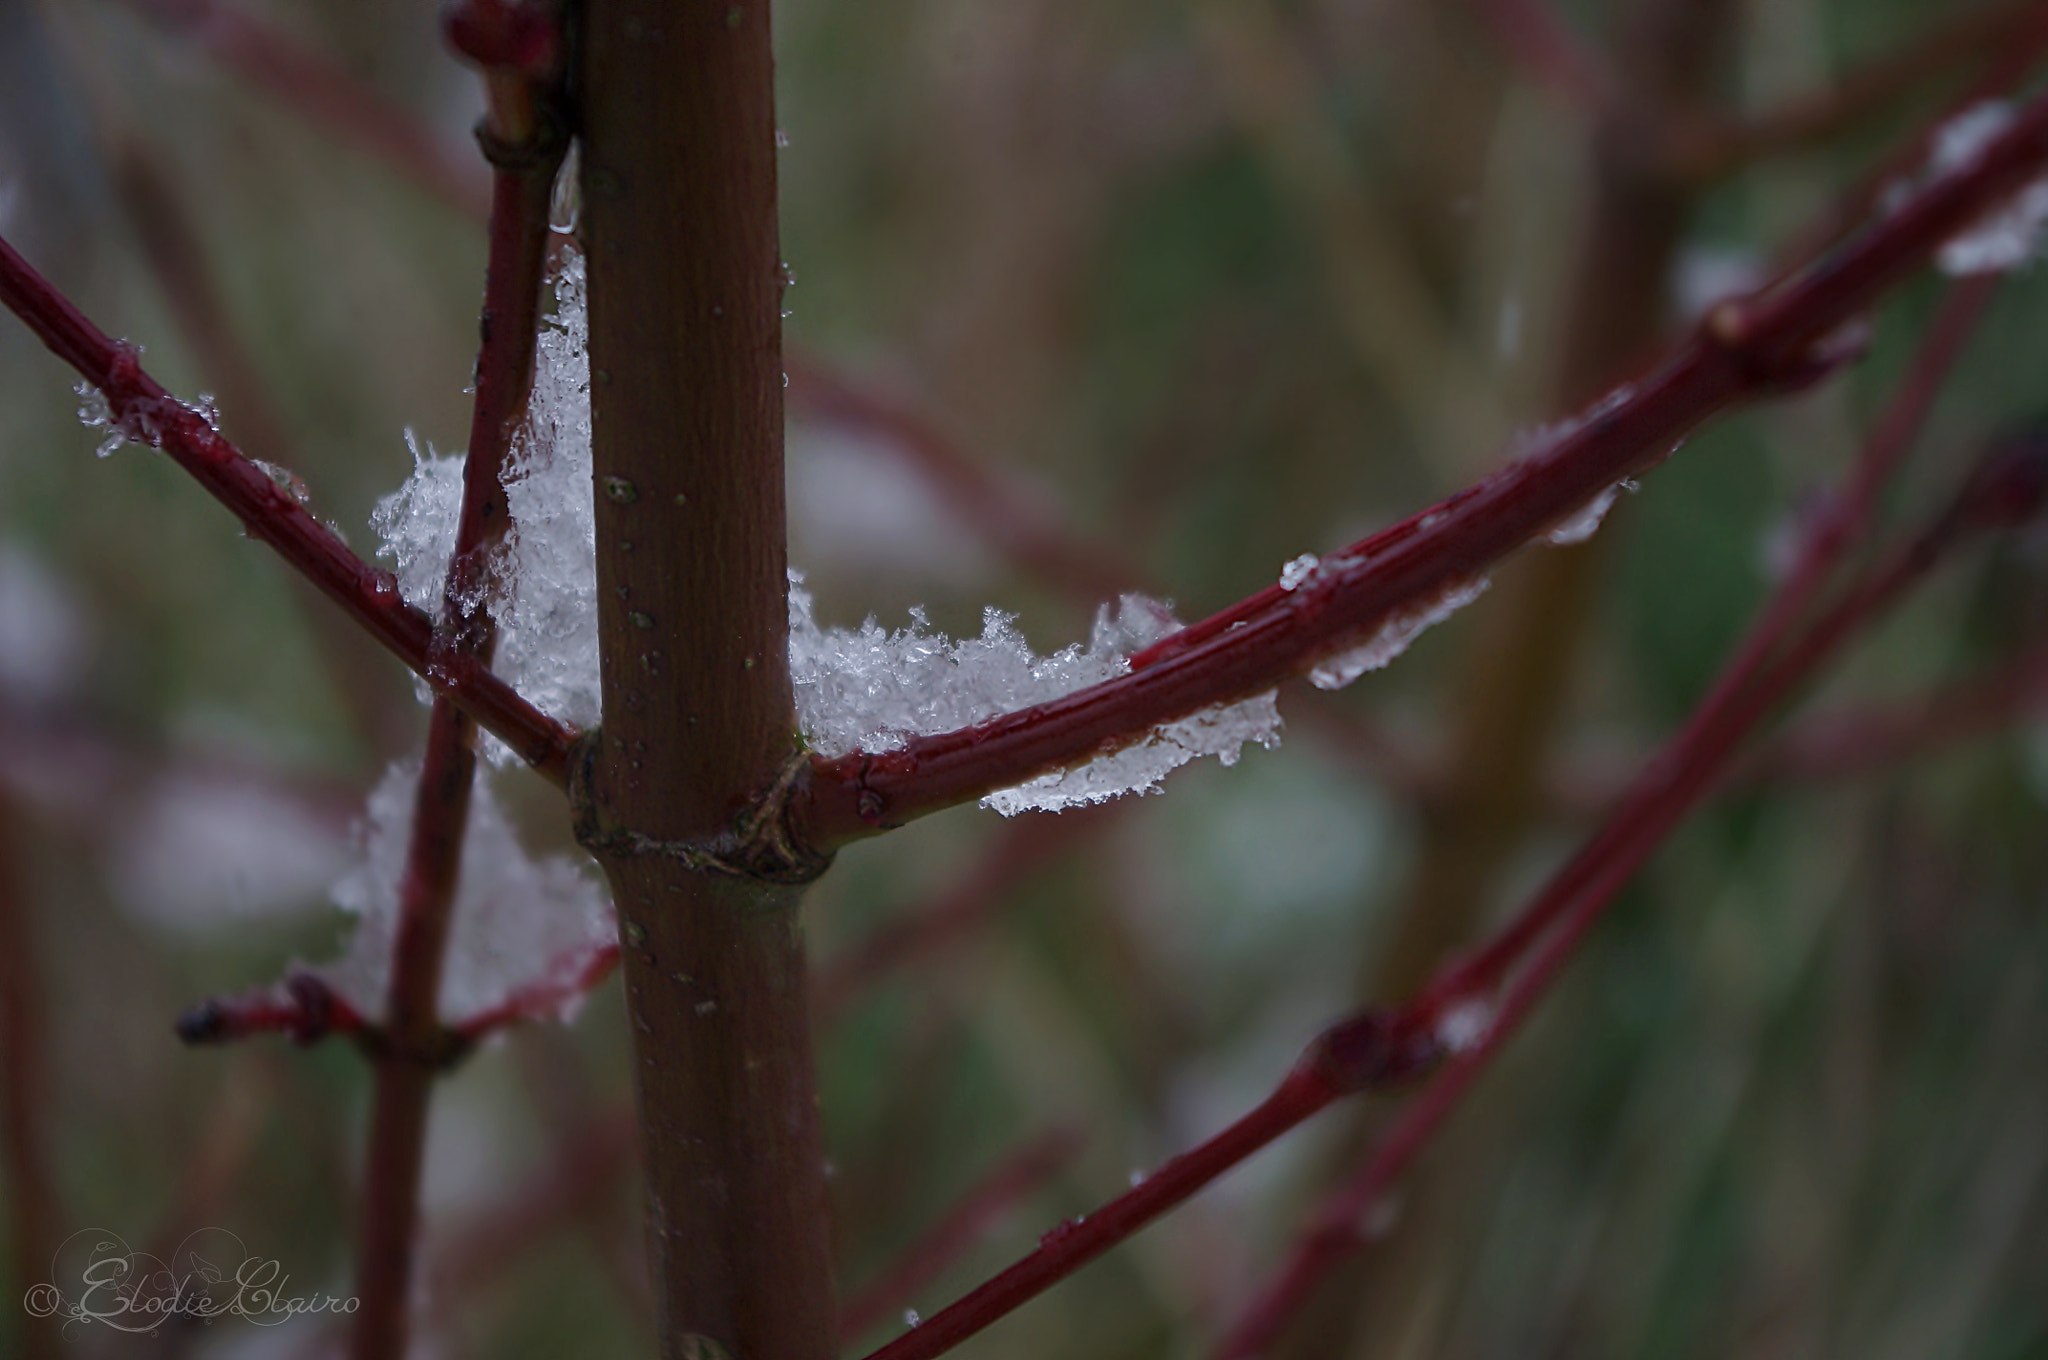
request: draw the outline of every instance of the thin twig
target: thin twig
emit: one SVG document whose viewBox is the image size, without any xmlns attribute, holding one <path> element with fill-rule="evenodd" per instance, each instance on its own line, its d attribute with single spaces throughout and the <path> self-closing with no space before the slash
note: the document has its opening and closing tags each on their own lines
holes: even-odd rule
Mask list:
<svg viewBox="0 0 2048 1360">
<path fill-rule="evenodd" d="M 197 44 L 218 62 L 286 108 L 292 109 L 342 145 L 354 146 L 398 172 L 414 186 L 466 216 L 482 221 L 490 210 L 490 185 L 475 163 L 417 120 L 329 60 L 254 14 L 219 0 L 126 0 L 130 6 Z"/>
<path fill-rule="evenodd" d="M 1021 1203 L 1077 1157 L 1083 1142 L 1076 1130 L 1062 1129 L 1043 1134 L 1006 1159 L 971 1189 L 889 1268 L 842 1306 L 839 1327 L 842 1340 L 850 1342 L 911 1301 L 918 1290 L 927 1286 L 987 1235 Z"/>
<path fill-rule="evenodd" d="M 2002 54 L 2000 49 L 2040 25 L 2040 8 L 2034 0 L 1969 10 L 1947 16 L 1929 29 L 1915 34 L 1909 45 L 1847 74 L 1827 89 L 1794 98 L 1741 122 L 1676 128 L 1667 157 L 1670 171 L 1698 184 L 1710 183 L 1761 159 L 1809 149 L 1856 130 L 1933 85 Z"/>
<path fill-rule="evenodd" d="M 1569 432 L 1542 450 L 1416 516 L 1328 558 L 1318 580 L 1291 591 L 1276 585 L 1132 658 L 1132 673 L 1043 705 L 1012 712 L 960 731 L 909 738 L 899 751 L 818 761 L 800 813 L 813 846 L 833 846 L 1093 757 L 1176 717 L 1261 692 L 1374 629 L 1396 609 L 1470 579 L 1619 480 L 1660 461 L 1689 430 L 1728 405 L 1808 384 L 1847 361 L 1856 346 L 1841 329 L 1948 240 L 2039 172 L 2048 155 L 2048 96 L 2030 103 L 1972 165 L 1940 176 L 1839 251 L 1756 296 L 1716 308 L 1689 341 L 1641 380 L 1581 415 Z"/>
<path fill-rule="evenodd" d="M 2012 479 L 2028 486 L 2007 508 L 1992 510 L 2000 494 L 1983 495 L 1985 486 L 2008 475 L 1997 470 L 1968 487 L 1955 506 L 1823 615 L 1784 656 L 1740 688 L 1716 687 L 1717 700 L 1702 707 L 1670 746 L 1645 770 L 1621 811 L 1554 879 L 1518 922 L 1472 961 L 1447 968 L 1415 1004 L 1426 1013 L 1441 1015 L 1491 993 L 1508 967 L 1538 941 L 1531 924 L 1549 929 L 1536 953 L 1502 993 L 1498 1006 L 1482 1009 L 1465 1046 L 1381 1140 L 1360 1172 L 1327 1203 L 1266 1291 L 1249 1308 L 1219 1350 L 1219 1360 L 1246 1360 L 1262 1354 L 1320 1279 L 1336 1262 L 1366 1244 L 1370 1212 L 1453 1109 L 1492 1055 L 1514 1034 L 1570 958 L 1577 944 L 1658 845 L 1725 772 L 1741 738 L 1872 620 L 1885 612 L 1975 529 L 2005 527 L 2008 515 L 2034 513 L 2048 484 L 2048 468 L 2038 459 Z"/>
<path fill-rule="evenodd" d="M 2048 460 L 2034 458 L 1988 462 L 1948 512 L 1824 615 L 1785 656 L 1715 710 L 1703 709 L 1642 778 L 1640 792 L 1502 936 L 1478 957 L 1488 966 L 1454 965 L 1405 1007 L 1364 1011 L 1324 1031 L 1270 1098 L 1214 1138 L 1177 1157 L 1096 1213 L 1056 1226 L 1032 1253 L 917 1327 L 871 1353 L 867 1360 L 929 1360 L 974 1334 L 1083 1266 L 1342 1096 L 1405 1085 L 1452 1059 L 1382 1144 L 1366 1175 L 1345 1189 L 1302 1252 L 1314 1269 L 1289 1266 L 1283 1288 L 1262 1299 L 1228 1347 L 1232 1357 L 1255 1354 L 1329 1264 L 1361 1238 L 1365 1213 L 1436 1126 L 1484 1061 L 1539 997 L 1574 944 L 1676 822 L 1712 785 L 1745 733 L 1973 532 L 2005 528 L 2037 511 L 2048 490 Z M 1522 928 L 1532 918 L 1554 928 L 1495 1008 L 1487 1002 L 1509 965 L 1527 954 L 1540 935 Z"/>
<path fill-rule="evenodd" d="M 132 348 L 111 340 L 33 269 L 4 239 L 0 239 L 0 297 L 54 353 L 104 394 L 119 430 L 163 450 L 240 520 L 250 536 L 268 544 L 436 691 L 450 698 L 551 781 L 563 784 L 576 731 L 539 711 L 473 659 L 437 656 L 434 624 L 426 614 L 405 604 L 392 573 L 364 562 L 265 471 L 231 446 L 199 411 L 175 399 L 142 368 Z"/>
<path fill-rule="evenodd" d="M 375 1051 L 377 1075 L 357 1259 L 358 1311 L 351 1343 L 355 1360 L 378 1360 L 403 1354 L 408 1327 L 428 1102 L 439 1067 L 420 1056 L 437 1052 L 444 1031 L 438 1001 L 460 876 L 477 766 L 474 721 L 445 697 L 434 698 L 399 897 L 382 1043 Z M 527 406 L 539 326 L 539 299 L 549 240 L 549 206 L 566 139 L 543 102 L 559 71 L 486 67 L 490 113 L 478 135 L 495 170 L 484 307 L 462 501 L 433 654 L 437 667 L 452 657 L 488 666 L 497 637 L 487 604 L 496 583 L 493 558 L 511 524 L 503 482 L 514 434 Z M 497 15 L 497 6 L 481 3 L 456 12 L 450 32 L 475 37 L 458 26 L 464 14 Z"/>
</svg>

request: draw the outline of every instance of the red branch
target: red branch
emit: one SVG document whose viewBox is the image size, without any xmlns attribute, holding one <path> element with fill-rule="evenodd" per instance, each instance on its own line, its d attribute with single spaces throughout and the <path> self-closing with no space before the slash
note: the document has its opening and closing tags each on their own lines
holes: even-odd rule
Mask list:
<svg viewBox="0 0 2048 1360">
<path fill-rule="evenodd" d="M 1427 1074 L 1448 1056 L 1454 1060 L 1383 1142 L 1363 1175 L 1334 1200 L 1277 1285 L 1232 1337 L 1230 1356 L 1257 1354 L 1333 1260 L 1362 1241 L 1365 1215 L 1562 967 L 1573 946 L 1673 827 L 1714 786 L 1745 734 L 1959 543 L 1976 531 L 2009 527 L 2035 513 L 2048 492 L 2048 451 L 2018 442 L 1988 456 L 1947 512 L 1827 611 L 1766 669 L 1745 647 L 1728 671 L 1739 684 L 1723 682 L 1663 754 L 1648 766 L 1617 813 L 1521 914 L 1471 959 L 1454 963 L 1411 1002 L 1396 1010 L 1366 1011 L 1326 1031 L 1268 1100 L 1215 1138 L 1180 1156 L 1099 1212 L 1053 1230 L 1034 1252 L 909 1333 L 874 1352 L 867 1360 L 926 1360 L 975 1333 L 1082 1266 L 1341 1096 L 1398 1084 Z M 1495 1007 L 1491 1000 L 1511 970 L 1541 946 Z"/>
<path fill-rule="evenodd" d="M 2048 156 L 2048 95 L 2029 104 L 1974 163 L 1939 176 L 1844 247 L 1756 296 L 1716 308 L 1689 341 L 1636 384 L 1619 390 L 1541 450 L 1426 511 L 1326 559 L 1315 579 L 1290 592 L 1277 585 L 1134 656 L 1130 675 L 956 732 L 910 737 L 899 751 L 816 761 L 802 814 L 813 845 L 837 845 L 1085 760 L 1133 740 L 1160 723 L 1260 692 L 1375 630 L 1392 612 L 1476 576 L 1618 480 L 1655 464 L 1704 419 L 1731 404 L 1793 389 L 1816 380 L 1851 357 L 1858 340 L 1843 329 L 1938 248 L 2039 173 Z"/>
<path fill-rule="evenodd" d="M 1112 804 L 1073 810 L 1054 818 L 1017 818 L 1008 820 L 964 872 L 900 913 L 818 970 L 811 990 L 814 1022 L 828 1024 L 855 996 L 884 976 L 952 943 L 980 925 L 1034 867 L 1091 833 L 1099 831 L 1116 815 Z"/>
<path fill-rule="evenodd" d="M 264 1033 L 283 1033 L 305 1046 L 335 1034 L 361 1037 L 372 1028 L 367 1019 L 316 975 L 303 971 L 290 973 L 284 981 L 238 997 L 208 999 L 189 1008 L 180 1015 L 175 1026 L 179 1037 L 187 1043 L 225 1043 Z"/>
<path fill-rule="evenodd" d="M 1743 761 L 1737 778 L 1745 783 L 1768 784 L 1787 780 L 1824 781 L 1891 767 L 1901 761 L 1997 732 L 2024 715 L 2048 712 L 2048 646 L 2034 646 L 1991 674 L 1973 677 L 1899 704 L 1818 715 L 1796 726 Z"/>
<path fill-rule="evenodd" d="M 135 8 L 194 41 L 228 69 L 342 143 L 355 146 L 393 168 L 420 189 L 466 215 L 481 221 L 489 209 L 489 191 L 473 160 L 458 155 L 443 139 L 323 56 L 254 15 L 215 0 L 127 0 Z"/>
<path fill-rule="evenodd" d="M 1666 750 L 1646 768 L 1615 817 L 1576 855 L 1514 923 L 1472 959 L 1447 967 L 1409 1009 L 1440 1017 L 1461 1005 L 1484 1005 L 1504 975 L 1540 941 L 1541 946 L 1484 1016 L 1443 1073 L 1394 1125 L 1353 1180 L 1329 1200 L 1272 1284 L 1245 1314 L 1219 1351 L 1220 1360 L 1246 1360 L 1264 1353 L 1331 1266 L 1366 1243 L 1368 1217 L 1395 1179 L 1451 1112 L 1489 1059 L 1511 1038 L 1563 968 L 1580 940 L 1677 823 L 1707 794 L 1727 769 L 1742 737 L 1838 651 L 1840 647 L 1920 580 L 1972 531 L 2007 527 L 2037 512 L 2048 489 L 2048 456 L 2028 450 L 1988 459 L 1952 508 L 1822 616 L 1780 659 L 1739 686 L 1723 683 Z M 1740 658 L 1723 678 L 1736 679 Z"/>
<path fill-rule="evenodd" d="M 377 1053 L 377 1081 L 357 1260 L 360 1307 L 351 1342 L 356 1360 L 376 1360 L 403 1353 L 409 1318 L 427 1113 L 443 1028 L 438 1001 L 459 886 L 477 766 L 474 722 L 444 696 L 433 702 L 399 898 L 384 1026 L 386 1043 Z M 509 57 L 511 68 L 486 70 L 490 113 L 478 136 L 495 171 L 475 392 L 459 519 L 447 573 L 433 660 L 436 670 L 452 659 L 489 665 L 497 631 L 486 603 L 497 582 L 492 562 L 511 524 L 503 481 L 511 446 L 530 393 L 539 321 L 539 298 L 549 241 L 549 206 L 565 138 L 544 104 L 560 44 L 528 42 Z M 506 27 L 504 7 L 481 0 L 454 11 L 450 28 L 478 42 Z M 520 10 L 532 23 L 553 30 L 536 10 Z"/>
<path fill-rule="evenodd" d="M 840 1334 L 843 1341 L 852 1341 L 901 1307 L 988 1234 L 1010 1212 L 1079 1155 L 1083 1141 L 1074 1130 L 1054 1130 L 1028 1143 L 977 1184 L 893 1265 L 841 1308 Z"/>
<path fill-rule="evenodd" d="M 54 353 L 105 395 L 117 427 L 129 437 L 162 449 L 240 520 L 250 536 L 270 545 L 285 561 L 342 608 L 389 651 L 555 783 L 565 782 L 567 751 L 578 733 L 534 708 L 475 659 L 436 656 L 433 621 L 403 602 L 393 574 L 364 562 L 262 469 L 233 448 L 200 412 L 175 399 L 144 371 L 132 349 L 108 338 L 31 267 L 4 239 L 0 239 L 0 297 Z"/>
<path fill-rule="evenodd" d="M 1145 1227 L 1224 1173 L 1346 1094 L 1401 1085 L 1428 1071 L 1444 1056 L 1431 1017 L 1369 1010 L 1332 1027 L 1313 1041 L 1279 1088 L 1262 1104 L 1206 1142 L 1169 1160 L 1132 1188 L 1093 1214 L 1061 1223 L 1043 1236 L 1038 1249 L 917 1327 L 870 1354 L 867 1360 L 924 1360 L 942 1354 Z"/>
</svg>

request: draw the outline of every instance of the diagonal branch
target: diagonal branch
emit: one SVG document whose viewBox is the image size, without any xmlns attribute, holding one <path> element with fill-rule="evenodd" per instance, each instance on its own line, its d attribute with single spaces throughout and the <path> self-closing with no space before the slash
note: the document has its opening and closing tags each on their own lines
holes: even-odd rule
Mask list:
<svg viewBox="0 0 2048 1360">
<path fill-rule="evenodd" d="M 392 168 L 418 188 L 464 215 L 481 220 L 489 210 L 489 189 L 472 160 L 459 155 L 428 128 L 328 59 L 254 14 L 220 0 L 127 0 L 128 5 L 204 49 L 213 59 L 344 145 L 353 145 Z"/>
<path fill-rule="evenodd" d="M 1441 1017 L 1470 1013 L 1443 1072 L 1385 1135 L 1359 1173 L 1327 1203 L 1270 1286 L 1248 1310 L 1218 1352 L 1223 1360 L 1244 1360 L 1261 1355 L 1318 1281 L 1338 1261 L 1366 1244 L 1370 1212 L 1453 1109 L 1488 1061 L 1520 1027 L 1561 971 L 1581 939 L 1670 831 L 1723 778 L 1743 737 L 1854 637 L 1978 530 L 2010 528 L 2037 514 L 2048 491 L 2048 461 L 2037 448 L 2017 448 L 1987 458 L 1950 509 L 1830 607 L 1778 660 L 1740 684 L 1741 657 L 1674 741 L 1644 770 L 1619 813 L 1574 857 L 1514 924 L 1471 961 L 1447 968 L 1408 1010 Z M 1533 948 L 1535 952 L 1502 992 L 1497 1007 L 1488 1000 L 1504 975 Z"/>
<path fill-rule="evenodd" d="M 1620 480 L 1656 464 L 1700 422 L 1729 406 L 1804 386 L 1849 359 L 1859 342 L 1850 326 L 1882 293 L 1922 265 L 1943 244 L 2038 174 L 2048 157 L 2048 97 L 2040 97 L 1967 166 L 1937 175 L 1911 199 L 1838 250 L 1750 299 L 1722 304 L 1688 341 L 1635 385 L 1618 389 L 1538 451 L 1430 509 L 1326 559 L 1314 580 L 1292 590 L 1275 585 L 1131 658 L 1132 673 L 1048 703 L 998 716 L 969 729 L 908 738 L 900 750 L 818 761 L 796 814 L 814 846 L 841 844 L 1128 744 L 1158 724 L 1263 691 L 1373 631 L 1397 609 L 1440 596 L 1474 577 Z"/>
<path fill-rule="evenodd" d="M 557 784 L 566 780 L 568 750 L 577 732 L 536 709 L 474 659 L 435 656 L 433 621 L 403 602 L 393 575 L 358 558 L 332 529 L 320 523 L 261 467 L 238 453 L 199 411 L 175 399 L 142 368 L 133 349 L 107 337 L 25 261 L 4 239 L 0 239 L 0 298 L 55 353 L 105 396 L 117 429 L 129 437 L 162 449 L 240 520 L 250 536 L 268 544 L 402 662 Z"/>
<path fill-rule="evenodd" d="M 1002 1218 L 1070 1163 L 1079 1153 L 1083 1141 L 1074 1129 L 1057 1129 L 1033 1139 L 1002 1162 L 971 1189 L 895 1263 L 843 1305 L 838 1326 L 843 1340 L 852 1341 L 906 1303 L 992 1230 Z"/>
<path fill-rule="evenodd" d="M 1033 1252 L 961 1299 L 868 1356 L 866 1360 L 929 1360 L 996 1321 L 1130 1236 L 1287 1132 L 1349 1093 L 1397 1088 L 1451 1063 L 1388 1135 L 1364 1175 L 1335 1200 L 1279 1286 L 1254 1309 L 1227 1349 L 1232 1358 L 1257 1354 L 1329 1265 L 1362 1240 L 1367 1212 L 1554 977 L 1575 943 L 1676 823 L 1713 787 L 1745 734 L 1956 547 L 1981 530 L 2007 528 L 2037 512 L 2048 491 L 2048 459 L 2031 448 L 1989 458 L 1949 511 L 1825 613 L 1776 664 L 1713 708 L 1704 708 L 1640 778 L 1636 795 L 1480 958 L 1487 966 L 1455 965 L 1411 1002 L 1394 1010 L 1364 1010 L 1323 1032 L 1268 1100 L 1208 1141 L 1174 1158 L 1096 1213 L 1057 1225 Z M 1494 1008 L 1489 999 L 1504 971 L 1541 942 L 1542 948 Z M 1532 920 L 1555 929 L 1547 936 L 1526 928 Z"/>
</svg>

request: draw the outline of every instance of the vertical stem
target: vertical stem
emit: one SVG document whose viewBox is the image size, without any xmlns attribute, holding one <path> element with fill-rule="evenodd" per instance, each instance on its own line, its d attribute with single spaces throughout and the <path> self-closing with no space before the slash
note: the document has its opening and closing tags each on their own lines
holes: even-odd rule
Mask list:
<svg viewBox="0 0 2048 1360">
<path fill-rule="evenodd" d="M 378 1061 L 358 1242 L 357 1295 L 361 1303 L 352 1334 L 352 1360 L 391 1360 L 404 1355 L 429 1097 L 438 1070 L 428 1060 L 437 1023 L 436 1004 L 458 879 L 476 763 L 473 722 L 444 699 L 433 704 L 400 897 L 385 1029 L 386 1046 Z"/>
<path fill-rule="evenodd" d="M 795 751 L 787 652 L 778 247 L 771 46 L 767 0 L 586 0 L 582 44 L 583 179 L 589 288 L 604 718 L 589 785 L 599 817 L 645 837 L 717 844 L 749 797 L 769 785 Z M 698 873 L 670 855 L 607 856 L 620 917 L 647 1180 L 649 1248 L 663 1355 L 726 1354 L 751 1360 L 818 1360 L 836 1351 L 824 1181 L 810 1056 L 805 968 L 794 891 L 739 876 Z"/>
<path fill-rule="evenodd" d="M 405 1350 L 427 1116 L 443 1034 L 437 1005 L 476 773 L 475 722 L 446 699 L 436 697 L 432 707 L 404 874 L 376 1088 L 358 1253 L 358 1313 L 353 1339 L 354 1360 L 392 1360 Z M 488 563 L 510 524 L 502 478 L 509 448 L 530 389 L 551 190 L 563 149 L 561 137 L 537 116 L 530 99 L 503 98 L 493 89 L 492 113 L 481 139 L 496 166 L 485 296 L 462 504 L 434 652 L 488 662 L 495 643 L 495 622 L 481 602 L 492 583 Z"/>
</svg>

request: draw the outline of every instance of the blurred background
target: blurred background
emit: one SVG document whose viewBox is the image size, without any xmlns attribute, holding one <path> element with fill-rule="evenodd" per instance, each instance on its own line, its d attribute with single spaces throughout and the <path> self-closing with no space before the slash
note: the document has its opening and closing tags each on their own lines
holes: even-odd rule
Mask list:
<svg viewBox="0 0 2048 1360">
<path fill-rule="evenodd" d="M 1084 638 L 1096 602 L 1141 587 L 1195 619 L 1499 466 L 1513 438 L 1600 392 L 1715 299 L 1753 285 L 2002 54 L 2041 50 L 2040 5 L 1869 0 L 1559 0 L 1550 30 L 1516 0 L 786 0 L 778 6 L 792 546 L 827 623 L 902 625 L 912 604 L 958 635 L 1001 606 L 1044 652 Z M 1865 640 L 1723 794 L 1655 858 L 1388 1207 L 1378 1246 L 1300 1316 L 1283 1349 L 1297 1356 L 2048 1356 L 2048 536 L 1974 552 Z M 1586 546 L 1525 552 L 1474 607 L 1341 694 L 1283 690 L 1284 747 L 1176 773 L 1162 795 L 1017 822 L 965 808 L 847 851 L 807 902 L 842 1287 L 864 1350 L 1260 1100 L 1317 1030 L 1367 999 L 1395 1000 L 1529 893 L 1697 699 L 1767 587 L 1793 515 L 1854 456 L 1945 286 L 1929 276 L 1887 301 L 1862 364 L 1813 392 L 1715 422 L 1648 478 Z M 131 446 L 97 460 L 66 371 L 10 318 L 0 325 L 0 968 L 7 1224 L 0 1354 L 32 1343 L 20 1298 L 67 1235 L 94 1228 L 164 1253 L 195 1228 L 226 1228 L 308 1290 L 345 1294 L 369 1071 L 347 1044 L 181 1048 L 170 1026 L 182 1007 L 339 954 L 349 919 L 328 902 L 367 792 L 424 729 L 409 681 L 162 458 Z M 483 265 L 477 80 L 443 53 L 423 0 L 0 0 L 0 230 L 177 393 L 213 392 L 228 435 L 304 479 L 316 511 L 369 551 L 368 510 L 412 469 L 402 432 L 460 445 Z M 520 1357 L 648 1354 L 622 1008 L 612 981 L 569 1023 L 514 1030 L 443 1082 L 432 1115 L 419 1355 Z M 1216 1343 L 1391 1105 L 1333 1111 L 961 1351 L 969 1356 L 1197 1356 Z M 2048 280 L 2022 269 L 2001 286 L 1903 480 L 1896 511 L 1928 510 L 1978 447 L 2041 416 Z M 320 1354 L 320 1322 L 73 1334 L 64 1354 L 241 1357 Z M 520 771 L 496 779 L 536 850 L 572 851 L 554 796 Z"/>
</svg>

